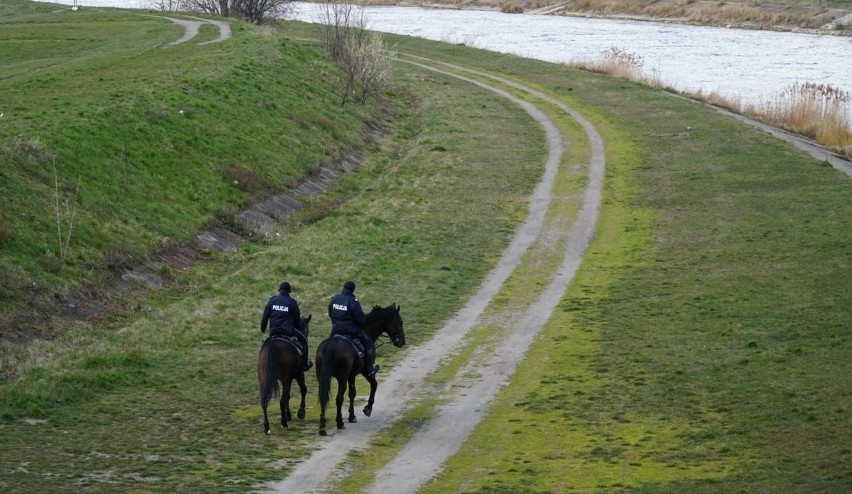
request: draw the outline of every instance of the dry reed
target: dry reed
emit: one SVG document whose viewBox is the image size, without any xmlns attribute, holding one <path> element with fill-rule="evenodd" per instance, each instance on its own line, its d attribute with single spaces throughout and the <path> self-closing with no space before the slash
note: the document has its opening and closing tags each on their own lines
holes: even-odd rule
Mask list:
<svg viewBox="0 0 852 494">
<path fill-rule="evenodd" d="M 786 128 L 811 138 L 825 145 L 840 149 L 852 145 L 852 95 L 829 84 L 808 83 L 794 84 L 781 91 L 773 102 L 743 108 L 744 112 L 765 120 L 775 122 Z"/>
</svg>

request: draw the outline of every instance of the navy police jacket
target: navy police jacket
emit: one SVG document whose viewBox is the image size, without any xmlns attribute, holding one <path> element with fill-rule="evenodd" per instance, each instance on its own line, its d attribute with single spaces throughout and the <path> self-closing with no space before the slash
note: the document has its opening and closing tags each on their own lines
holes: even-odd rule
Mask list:
<svg viewBox="0 0 852 494">
<path fill-rule="evenodd" d="M 300 321 L 300 312 L 298 304 L 289 294 L 284 293 L 280 293 L 270 298 L 264 310 L 261 323 L 261 332 L 265 332 L 268 324 L 269 326 L 270 335 L 283 335 L 287 336 L 296 335 Z"/>
<path fill-rule="evenodd" d="M 328 314 L 332 323 L 332 333 L 339 333 L 354 336 L 359 335 L 364 328 L 366 321 L 366 317 L 362 308 L 358 300 L 352 291 L 345 289 L 342 292 L 332 297 L 328 306 Z"/>
</svg>

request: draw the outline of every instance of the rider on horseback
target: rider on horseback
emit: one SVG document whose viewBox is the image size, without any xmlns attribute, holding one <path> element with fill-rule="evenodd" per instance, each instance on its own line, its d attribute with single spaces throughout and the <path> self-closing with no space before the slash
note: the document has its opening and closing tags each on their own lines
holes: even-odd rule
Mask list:
<svg viewBox="0 0 852 494">
<path fill-rule="evenodd" d="M 364 374 L 368 376 L 373 375 L 380 370 L 380 366 L 374 365 L 375 353 L 372 340 L 364 333 L 366 318 L 365 314 L 354 293 L 356 286 L 352 280 L 345 282 L 341 292 L 331 298 L 328 308 L 328 314 L 332 322 L 332 335 L 339 334 L 345 335 L 351 338 L 359 338 L 363 346 L 365 358 L 364 367 Z"/>
<path fill-rule="evenodd" d="M 306 362 L 303 370 L 308 371 L 314 364 L 309 358 L 307 337 L 299 331 L 298 327 L 301 321 L 300 316 L 300 310 L 297 301 L 290 296 L 292 288 L 289 282 L 285 281 L 280 284 L 278 294 L 270 298 L 264 310 L 261 323 L 261 333 L 265 332 L 269 322 L 270 337 L 279 336 L 290 337 L 295 336 L 302 344 L 305 350 Z"/>
</svg>

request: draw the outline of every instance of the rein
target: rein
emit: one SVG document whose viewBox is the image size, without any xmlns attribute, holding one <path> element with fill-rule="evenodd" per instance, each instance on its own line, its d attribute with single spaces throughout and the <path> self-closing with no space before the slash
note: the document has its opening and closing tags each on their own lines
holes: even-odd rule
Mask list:
<svg viewBox="0 0 852 494">
<path fill-rule="evenodd" d="M 385 333 L 381 333 L 374 342 L 374 345 L 376 349 L 380 348 L 381 347 L 386 343 L 383 338 L 384 335 L 385 337 Z M 388 341 L 390 341 L 389 338 L 388 336 Z"/>
</svg>

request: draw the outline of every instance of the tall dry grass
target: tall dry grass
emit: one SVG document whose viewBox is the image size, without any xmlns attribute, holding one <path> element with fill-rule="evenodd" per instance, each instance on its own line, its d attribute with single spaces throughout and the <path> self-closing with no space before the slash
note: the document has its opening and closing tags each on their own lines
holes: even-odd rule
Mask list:
<svg viewBox="0 0 852 494">
<path fill-rule="evenodd" d="M 814 28 L 828 22 L 821 18 L 814 18 L 814 13 L 802 13 L 784 12 L 782 8 L 762 8 L 757 4 L 751 4 L 743 2 L 701 2 L 694 0 L 676 0 L 663 2 L 636 0 L 573 0 L 564 7 L 565 12 L 583 13 L 606 16 L 619 15 L 683 20 L 693 23 L 715 25 L 752 25 L 766 28 L 779 25 Z"/>
<path fill-rule="evenodd" d="M 565 62 L 565 65 L 570 67 L 608 75 L 645 84 L 658 89 L 674 90 L 665 84 L 656 69 L 646 71 L 643 57 L 631 52 L 616 47 L 612 47 L 603 51 L 600 59 L 581 59 Z"/>
<path fill-rule="evenodd" d="M 654 88 L 668 91 L 701 101 L 745 115 L 809 138 L 844 155 L 852 157 L 852 95 L 829 84 L 798 83 L 785 88 L 769 102 L 756 104 L 746 103 L 739 97 L 723 94 L 717 91 L 681 91 L 665 83 L 656 70 L 646 71 L 643 57 L 622 49 L 613 47 L 604 51 L 599 59 L 565 61 L 566 66 L 603 74 L 647 85 Z"/>
<path fill-rule="evenodd" d="M 744 113 L 769 121 L 776 122 L 787 128 L 833 148 L 852 150 L 852 94 L 828 84 L 820 84 L 807 82 L 794 84 L 781 91 L 772 102 L 756 105 L 750 105 L 742 109 Z"/>
</svg>

